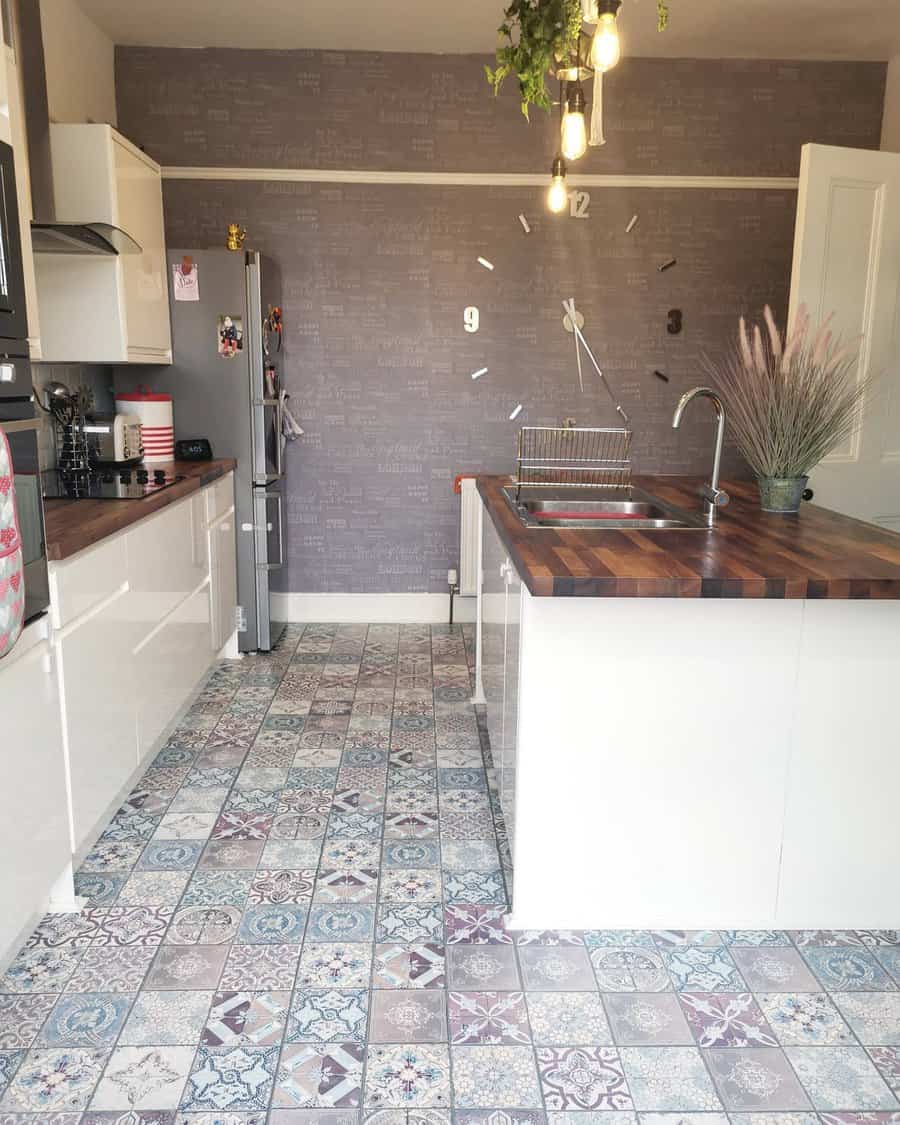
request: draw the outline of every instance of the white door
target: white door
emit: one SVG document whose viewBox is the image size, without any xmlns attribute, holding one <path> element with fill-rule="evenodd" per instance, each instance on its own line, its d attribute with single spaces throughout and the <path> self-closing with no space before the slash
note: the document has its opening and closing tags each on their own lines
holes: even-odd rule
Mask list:
<svg viewBox="0 0 900 1125">
<path fill-rule="evenodd" d="M 815 470 L 811 479 L 816 503 L 900 531 L 900 319 L 900 154 L 815 145 L 803 147 L 790 302 L 790 323 L 800 305 L 805 303 L 815 324 L 834 312 L 834 329 L 846 339 L 861 337 L 858 379 L 870 372 L 880 375 L 878 385 L 868 394 L 859 431 Z"/>
</svg>

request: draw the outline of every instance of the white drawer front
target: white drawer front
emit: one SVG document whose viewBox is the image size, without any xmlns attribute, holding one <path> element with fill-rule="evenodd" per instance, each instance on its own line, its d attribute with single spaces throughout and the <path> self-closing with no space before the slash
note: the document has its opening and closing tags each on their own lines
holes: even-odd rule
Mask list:
<svg viewBox="0 0 900 1125">
<path fill-rule="evenodd" d="M 208 550 L 206 528 L 205 501 L 202 493 L 167 508 L 136 526 L 128 533 L 129 584 L 131 588 L 133 611 L 145 627 L 140 635 L 145 636 L 168 614 L 199 586 L 208 575 Z"/>
<path fill-rule="evenodd" d="M 228 511 L 234 505 L 234 473 L 229 473 L 224 477 L 218 480 L 204 490 L 207 502 L 207 519 L 210 524 Z"/>
<path fill-rule="evenodd" d="M 69 560 L 51 565 L 51 576 L 55 588 L 53 599 L 53 626 L 60 628 L 88 611 L 118 591 L 128 578 L 126 533 L 121 533 L 82 552 Z"/>
</svg>

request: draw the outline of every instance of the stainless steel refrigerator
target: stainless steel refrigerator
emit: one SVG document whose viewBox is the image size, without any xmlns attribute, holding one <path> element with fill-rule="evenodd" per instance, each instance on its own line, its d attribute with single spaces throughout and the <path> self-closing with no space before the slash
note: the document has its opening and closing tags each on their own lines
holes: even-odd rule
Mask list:
<svg viewBox="0 0 900 1125">
<path fill-rule="evenodd" d="M 270 309 L 281 306 L 281 278 L 277 265 L 257 252 L 177 249 L 169 251 L 168 273 L 173 339 L 174 363 L 154 377 L 154 388 L 172 393 L 176 438 L 208 437 L 215 457 L 235 457 L 237 559 L 238 563 L 239 645 L 241 651 L 270 650 L 285 627 L 272 613 L 271 575 L 283 566 L 283 472 L 280 404 L 277 395 L 281 372 L 280 333 L 266 329 Z M 194 268 L 193 284 L 176 284 L 175 270 L 183 270 L 189 278 Z M 274 380 L 266 375 L 269 367 L 274 371 Z"/>
</svg>

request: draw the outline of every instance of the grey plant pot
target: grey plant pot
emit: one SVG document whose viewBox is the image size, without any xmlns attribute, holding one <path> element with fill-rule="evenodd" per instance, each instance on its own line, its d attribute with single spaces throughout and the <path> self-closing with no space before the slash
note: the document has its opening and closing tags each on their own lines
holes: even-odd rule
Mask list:
<svg viewBox="0 0 900 1125">
<path fill-rule="evenodd" d="M 808 476 L 789 478 L 781 478 L 761 477 L 757 478 L 762 511 L 785 514 L 795 514 L 799 511 L 803 496 L 808 484 Z"/>
</svg>

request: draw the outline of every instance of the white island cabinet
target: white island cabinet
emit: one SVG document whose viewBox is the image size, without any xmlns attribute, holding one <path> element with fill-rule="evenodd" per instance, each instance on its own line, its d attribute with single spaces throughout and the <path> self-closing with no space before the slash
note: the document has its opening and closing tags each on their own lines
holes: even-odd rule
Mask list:
<svg viewBox="0 0 900 1125">
<path fill-rule="evenodd" d="M 58 657 L 71 809 L 71 851 L 78 857 L 89 847 L 124 793 L 234 631 L 235 582 L 233 516 L 233 473 L 59 563 L 51 564 L 53 643 Z"/>
<path fill-rule="evenodd" d="M 900 745 L 894 700 L 900 678 L 900 600 L 803 600 L 689 597 L 534 596 L 517 573 L 486 505 L 482 513 L 482 564 L 476 697 L 483 695 L 503 811 L 513 853 L 510 928 L 539 930 L 660 928 L 711 929 L 895 928 L 900 916 L 900 823 L 895 806 L 900 784 Z"/>
<path fill-rule="evenodd" d="M 10 654 L 0 661 L 0 748 L 5 806 L 0 833 L 0 897 L 4 906 L 0 914 L 0 961 L 21 934 L 45 909 L 52 888 L 71 860 L 65 771 L 57 683 L 53 653 L 48 637 L 48 621 L 44 617 L 27 626 Z"/>
</svg>

